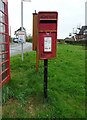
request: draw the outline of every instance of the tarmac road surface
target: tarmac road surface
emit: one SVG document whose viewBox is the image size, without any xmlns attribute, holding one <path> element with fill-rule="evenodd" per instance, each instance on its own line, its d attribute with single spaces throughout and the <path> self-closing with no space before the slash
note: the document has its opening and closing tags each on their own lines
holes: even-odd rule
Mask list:
<svg viewBox="0 0 87 120">
<path fill-rule="evenodd" d="M 15 56 L 13 55 L 21 54 L 21 44 L 19 43 L 14 43 L 10 44 L 10 56 Z M 32 43 L 27 42 L 23 44 L 23 52 L 33 51 L 32 50 Z"/>
</svg>

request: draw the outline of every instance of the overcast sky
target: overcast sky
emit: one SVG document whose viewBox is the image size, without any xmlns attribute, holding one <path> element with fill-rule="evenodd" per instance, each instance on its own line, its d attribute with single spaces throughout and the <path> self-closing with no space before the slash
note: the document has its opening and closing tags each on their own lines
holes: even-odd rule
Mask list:
<svg viewBox="0 0 87 120">
<path fill-rule="evenodd" d="M 28 34 L 30 33 L 32 36 L 32 12 L 33 14 L 36 9 L 37 12 L 42 11 L 57 11 L 58 13 L 58 33 L 57 38 L 64 38 L 70 35 L 68 34 L 73 31 L 72 30 L 72 29 L 77 27 L 77 25 L 85 25 L 85 1 L 87 1 L 87 0 L 31 0 L 31 2 L 23 2 L 24 10 L 24 15 L 23 26 L 25 27 Z M 14 35 L 14 31 L 16 31 L 21 25 L 21 0 L 8 0 L 9 10 L 9 26 L 11 26 L 11 34 L 13 38 Z"/>
</svg>

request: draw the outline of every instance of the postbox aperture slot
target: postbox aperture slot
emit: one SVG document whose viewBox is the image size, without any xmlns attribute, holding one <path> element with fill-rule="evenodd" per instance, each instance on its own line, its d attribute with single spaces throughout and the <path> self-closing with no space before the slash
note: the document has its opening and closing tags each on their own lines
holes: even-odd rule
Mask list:
<svg viewBox="0 0 87 120">
<path fill-rule="evenodd" d="M 57 23 L 57 20 L 56 19 L 52 20 L 46 20 L 42 19 L 41 18 L 40 23 Z"/>
<path fill-rule="evenodd" d="M 44 52 L 52 52 L 52 37 L 50 36 L 45 36 L 44 39 Z"/>
</svg>

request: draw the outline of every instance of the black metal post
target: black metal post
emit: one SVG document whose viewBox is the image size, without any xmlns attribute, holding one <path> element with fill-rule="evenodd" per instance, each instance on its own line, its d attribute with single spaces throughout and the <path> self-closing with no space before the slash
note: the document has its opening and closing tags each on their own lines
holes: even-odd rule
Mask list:
<svg viewBox="0 0 87 120">
<path fill-rule="evenodd" d="M 47 94 L 47 84 L 48 80 L 47 82 L 48 72 L 48 59 L 45 59 L 44 62 L 44 97 L 46 100 L 48 95 Z"/>
</svg>

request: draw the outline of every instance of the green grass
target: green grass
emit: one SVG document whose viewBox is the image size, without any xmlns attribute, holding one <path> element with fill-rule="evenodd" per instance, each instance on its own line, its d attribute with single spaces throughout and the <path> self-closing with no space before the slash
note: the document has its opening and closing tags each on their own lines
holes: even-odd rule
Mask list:
<svg viewBox="0 0 87 120">
<path fill-rule="evenodd" d="M 44 102 L 43 93 L 43 83 L 44 79 L 43 68 L 43 61 L 40 61 L 39 66 L 39 70 L 40 71 L 36 72 L 35 67 L 35 62 L 36 56 L 35 52 L 28 52 L 24 54 L 24 62 L 21 61 L 21 55 L 16 55 L 18 56 L 11 57 L 11 79 L 9 83 L 3 86 L 3 118 L 85 118 L 85 51 L 83 47 L 81 46 L 67 45 L 59 44 L 57 47 L 57 55 L 56 59 L 49 60 L 48 64 L 48 102 Z"/>
</svg>

